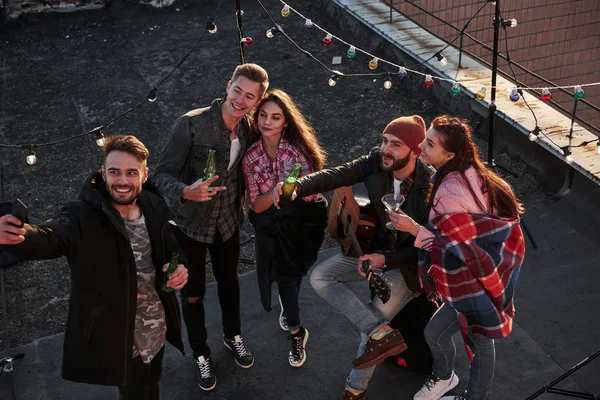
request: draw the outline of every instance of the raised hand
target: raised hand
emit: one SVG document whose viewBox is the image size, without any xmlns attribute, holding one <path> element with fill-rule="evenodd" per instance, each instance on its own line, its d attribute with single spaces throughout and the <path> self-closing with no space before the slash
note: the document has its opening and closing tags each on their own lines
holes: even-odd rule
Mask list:
<svg viewBox="0 0 600 400">
<path fill-rule="evenodd" d="M 182 199 L 190 201 L 201 202 L 210 201 L 217 193 L 221 191 L 226 190 L 226 186 L 218 186 L 210 187 L 208 186 L 218 179 L 218 176 L 214 176 L 206 181 L 200 179 L 188 186 L 183 189 L 182 195 Z"/>
</svg>

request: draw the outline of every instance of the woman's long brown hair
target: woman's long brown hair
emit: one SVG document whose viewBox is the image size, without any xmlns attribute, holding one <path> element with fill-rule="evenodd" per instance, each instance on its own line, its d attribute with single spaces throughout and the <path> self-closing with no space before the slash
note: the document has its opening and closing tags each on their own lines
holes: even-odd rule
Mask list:
<svg viewBox="0 0 600 400">
<path fill-rule="evenodd" d="M 432 121 L 431 126 L 440 136 L 440 144 L 446 151 L 456 154 L 453 158 L 440 167 L 436 173 L 433 187 L 428 202 L 428 209 L 431 209 L 436 192 L 443 180 L 449 173 L 457 171 L 468 185 L 469 190 L 478 204 L 479 207 L 490 212 L 495 209 L 500 217 L 517 218 L 524 212 L 524 208 L 517 198 L 509 184 L 501 178 L 481 161 L 478 149 L 472 138 L 472 129 L 466 120 L 448 115 L 442 115 Z M 479 200 L 464 172 L 471 166 L 479 173 L 483 180 L 482 191 L 488 194 L 488 207 L 484 207 Z"/>
<path fill-rule="evenodd" d="M 326 153 L 317 140 L 315 131 L 302 114 L 297 106 L 288 94 L 278 89 L 272 89 L 267 92 L 265 96 L 256 107 L 251 116 L 253 132 L 256 136 L 254 139 L 260 138 L 260 132 L 257 125 L 260 111 L 265 103 L 270 101 L 275 103 L 282 109 L 286 122 L 288 125 L 284 130 L 283 137 L 292 145 L 302 152 L 312 166 L 313 171 L 317 171 L 322 169 L 325 163 L 326 157 Z"/>
</svg>

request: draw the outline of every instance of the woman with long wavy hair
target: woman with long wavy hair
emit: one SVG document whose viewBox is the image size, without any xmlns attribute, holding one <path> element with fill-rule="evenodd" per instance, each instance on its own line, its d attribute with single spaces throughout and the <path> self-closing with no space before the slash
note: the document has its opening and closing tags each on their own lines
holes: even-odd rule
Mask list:
<svg viewBox="0 0 600 400">
<path fill-rule="evenodd" d="M 435 167 L 437 171 L 433 178 L 433 188 L 428 202 L 429 222 L 427 226 L 421 226 L 403 213 L 390 213 L 390 218 L 396 229 L 411 233 L 416 236 L 415 246 L 420 247 L 419 272 L 425 290 L 430 297 L 444 302 L 426 326 L 424 334 L 434 358 L 433 369 L 425 384 L 414 396 L 414 400 L 459 399 L 477 400 L 486 399 L 492 382 L 495 362 L 495 339 L 506 337 L 512 329 L 512 319 L 514 315 L 513 298 L 515 286 L 524 255 L 524 240 L 519 224 L 519 219 L 524 210 L 510 186 L 482 162 L 472 136 L 472 129 L 465 120 L 444 114 L 433 120 L 424 140 L 419 146 L 422 150 L 421 160 Z M 469 383 L 465 392 L 456 396 L 442 396 L 459 384 L 454 370 L 455 346 L 452 337 L 458 330 L 462 333 L 471 363 Z"/>
<path fill-rule="evenodd" d="M 293 367 L 300 367 L 305 363 L 308 332 L 300 323 L 298 295 L 302 279 L 316 260 L 323 238 L 327 219 L 326 202 L 320 194 L 303 197 L 280 208 L 274 206 L 273 188 L 290 173 L 296 163 L 301 165 L 300 175 L 305 175 L 323 168 L 325 161 L 325 152 L 318 143 L 314 130 L 304 117 L 290 96 L 281 90 L 271 89 L 253 111 L 252 122 L 257 140 L 247 151 L 242 160 L 242 168 L 245 178 L 250 209 L 249 218 L 256 231 L 256 249 L 257 273 L 263 306 L 267 311 L 271 311 L 271 282 L 277 282 L 281 309 L 279 324 L 282 330 L 290 332 L 291 349 L 288 355 L 289 364 Z"/>
</svg>

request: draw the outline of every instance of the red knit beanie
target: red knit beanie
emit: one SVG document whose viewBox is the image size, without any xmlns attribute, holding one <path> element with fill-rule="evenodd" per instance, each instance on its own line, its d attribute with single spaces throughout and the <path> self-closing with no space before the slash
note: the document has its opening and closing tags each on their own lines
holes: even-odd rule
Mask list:
<svg viewBox="0 0 600 400">
<path fill-rule="evenodd" d="M 390 134 L 395 136 L 399 139 L 419 156 L 421 153 L 421 149 L 417 146 L 425 139 L 426 127 L 423 118 L 417 115 L 412 115 L 414 116 L 402 117 L 395 119 L 388 124 L 382 134 Z"/>
</svg>

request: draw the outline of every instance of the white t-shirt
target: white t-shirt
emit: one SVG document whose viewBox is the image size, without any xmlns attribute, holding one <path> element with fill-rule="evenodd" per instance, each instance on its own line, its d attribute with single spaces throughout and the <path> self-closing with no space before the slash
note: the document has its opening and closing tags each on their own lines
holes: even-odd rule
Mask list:
<svg viewBox="0 0 600 400">
<path fill-rule="evenodd" d="M 241 145 L 238 138 L 237 137 L 231 141 L 230 150 L 230 161 L 228 166 L 228 170 L 230 170 L 236 160 L 241 149 Z"/>
<path fill-rule="evenodd" d="M 394 193 L 400 193 L 400 186 L 402 182 L 402 181 L 395 178 L 394 179 Z"/>
</svg>

